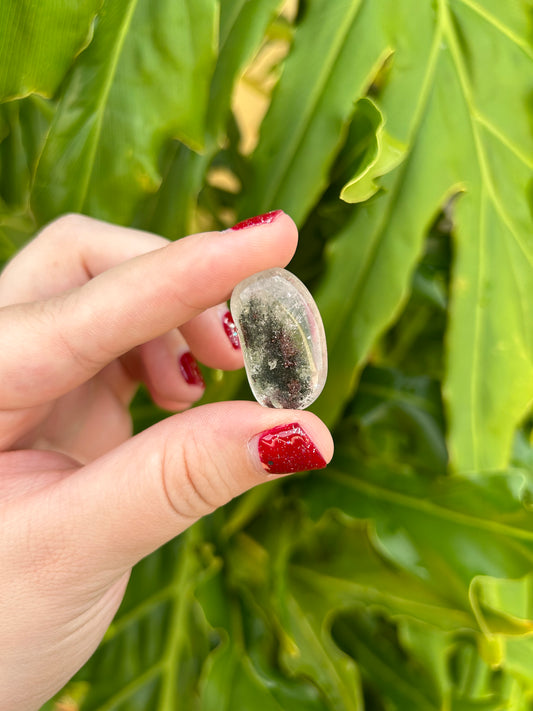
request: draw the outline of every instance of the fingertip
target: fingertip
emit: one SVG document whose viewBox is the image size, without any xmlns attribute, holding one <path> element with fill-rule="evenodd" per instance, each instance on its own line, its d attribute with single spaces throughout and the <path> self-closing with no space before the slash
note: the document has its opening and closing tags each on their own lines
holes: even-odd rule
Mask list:
<svg viewBox="0 0 533 711">
<path fill-rule="evenodd" d="M 256 464 L 266 475 L 282 475 L 325 468 L 333 456 L 333 440 L 327 427 L 313 414 L 297 410 L 298 411 L 283 411 L 285 416 L 284 421 L 258 433 L 249 441 L 249 449 Z"/>
<path fill-rule="evenodd" d="M 230 228 L 231 230 L 236 231 L 267 225 L 280 221 L 284 217 L 289 217 L 280 209 L 274 210 L 265 213 L 247 218 L 237 223 Z"/>
<path fill-rule="evenodd" d="M 177 401 L 163 398 L 156 394 L 150 392 L 150 394 L 155 405 L 162 410 L 173 414 L 182 412 L 189 409 L 194 404 L 195 400 L 187 401 Z"/>
<path fill-rule="evenodd" d="M 188 349 L 180 354 L 178 360 L 180 372 L 183 379 L 187 385 L 202 393 L 205 388 L 205 381 L 197 361 Z"/>
<path fill-rule="evenodd" d="M 268 224 L 267 228 L 274 233 L 277 245 L 284 258 L 284 264 L 281 266 L 286 266 L 293 256 L 296 251 L 298 242 L 298 229 L 296 224 L 292 218 L 286 213 L 279 209 L 276 219 L 272 222 Z"/>
<path fill-rule="evenodd" d="M 241 345 L 236 325 L 229 309 L 224 305 L 220 313 L 223 329 L 234 352 L 241 353 Z M 241 358 L 238 359 L 242 362 Z"/>
<path fill-rule="evenodd" d="M 203 397 L 205 391 L 204 387 L 184 386 L 179 384 L 174 387 L 168 387 L 164 388 L 157 384 L 147 380 L 146 386 L 152 401 L 157 407 L 171 413 L 179 413 L 190 408 Z"/>
<path fill-rule="evenodd" d="M 203 312 L 180 327 L 180 331 L 197 359 L 203 364 L 211 368 L 226 370 L 235 370 L 243 367 L 243 357 L 237 330 L 226 302 L 225 302 Z"/>
<path fill-rule="evenodd" d="M 186 409 L 201 398 L 205 391 L 205 382 L 199 366 L 187 343 L 176 328 L 167 333 L 142 345 L 125 356 L 123 360 L 131 377 L 135 380 L 144 382 L 154 403 L 159 407 L 170 412 L 177 412 Z"/>
<path fill-rule="evenodd" d="M 286 266 L 293 257 L 297 247 L 298 239 L 298 229 L 293 219 L 282 210 L 278 209 L 261 215 L 250 217 L 238 223 L 224 233 L 228 233 L 246 236 L 248 245 L 253 240 L 258 239 L 262 245 L 270 244 L 272 255 L 276 255 L 276 262 L 269 266 Z"/>
<path fill-rule="evenodd" d="M 298 410 L 293 412 L 298 413 L 298 420 L 318 448 L 326 463 L 328 465 L 334 455 L 334 441 L 330 430 L 318 416 L 311 412 Z"/>
</svg>

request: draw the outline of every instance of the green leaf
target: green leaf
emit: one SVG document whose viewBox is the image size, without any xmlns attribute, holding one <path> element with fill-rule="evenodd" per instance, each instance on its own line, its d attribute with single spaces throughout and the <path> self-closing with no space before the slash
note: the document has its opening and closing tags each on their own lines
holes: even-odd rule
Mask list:
<svg viewBox="0 0 533 711">
<path fill-rule="evenodd" d="M 36 225 L 29 206 L 30 190 L 34 169 L 50 123 L 50 114 L 53 110 L 51 104 L 33 96 L 22 100 L 0 104 L 0 265 L 4 264 L 35 233 Z"/>
<path fill-rule="evenodd" d="M 398 166 L 403 159 L 405 152 L 405 147 L 384 131 L 384 117 L 376 105 L 370 99 L 362 98 L 356 106 L 356 114 L 362 113 L 373 128 L 373 139 L 355 176 L 343 187 L 340 197 L 347 202 L 352 203 L 362 202 L 373 196 L 379 189 L 376 179 L 386 174 Z"/>
<path fill-rule="evenodd" d="M 331 617 L 333 611 L 354 608 L 367 609 L 396 618 L 403 617 L 433 626 L 443 631 L 463 630 L 477 627 L 474 614 L 469 610 L 462 610 L 455 606 L 442 589 L 438 590 L 427 580 L 397 564 L 384 554 L 380 540 L 371 525 L 331 511 L 321 517 L 314 527 L 307 531 L 306 539 L 296 546 L 289 565 L 290 589 L 297 598 L 306 615 L 326 615 Z M 324 625 L 328 620 L 322 619 Z"/>
<path fill-rule="evenodd" d="M 409 170 L 415 155 L 439 160 L 434 143 L 411 145 L 424 110 L 439 44 L 435 36 L 435 13 L 429 5 L 412 2 L 397 4 L 383 0 L 377 3 L 338 3 L 334 14 L 317 2 L 306 13 L 295 35 L 294 46 L 262 127 L 261 141 L 254 157 L 255 174 L 247 190 L 251 200 L 261 197 L 254 207 L 284 207 L 300 222 L 327 182 L 327 171 L 342 143 L 355 100 L 364 93 L 388 57 L 394 52 L 389 78 L 377 103 L 386 119 L 389 130 L 409 151 L 402 166 L 382 179 L 383 195 L 353 213 L 340 234 L 327 248 L 328 266 L 317 297 L 325 322 L 331 365 L 328 382 L 315 410 L 330 423 L 335 421 L 354 389 L 360 368 L 375 340 L 396 315 L 407 295 L 411 272 L 420 253 L 423 236 L 454 182 L 444 175 L 438 183 L 429 180 L 423 170 Z M 324 48 L 317 44 L 317 38 L 323 38 Z M 320 71 L 313 70 L 320 60 Z"/>
<path fill-rule="evenodd" d="M 37 3 L 27 0 L 3 0 L 0 7 L 0 101 L 15 99 L 35 93 L 48 97 L 52 97 L 74 59 L 91 42 L 94 20 L 104 0 L 43 0 Z"/>
<path fill-rule="evenodd" d="M 159 153 L 165 139 L 176 137 L 199 149 L 203 143 L 209 85 L 214 63 L 216 0 L 127 0 L 124 4 L 108 2 L 103 7 L 91 45 L 78 59 L 64 87 L 37 170 L 32 198 L 32 207 L 41 222 L 68 211 L 79 211 L 121 223 L 128 223 L 141 196 L 158 188 L 161 179 L 158 169 Z"/>
<path fill-rule="evenodd" d="M 29 239 L 35 233 L 35 224 L 31 216 L 25 212 L 9 211 L 3 215 L 1 204 L 0 207 L 0 266 L 3 266 Z"/>
<path fill-rule="evenodd" d="M 441 707 L 437 693 L 423 666 L 415 663 L 413 659 L 405 659 L 404 652 L 391 634 L 391 625 L 382 619 L 352 612 L 341 616 L 334 622 L 333 635 L 340 646 L 356 659 L 375 691 L 381 690 L 391 709 L 417 709 L 417 711 L 436 711 Z M 375 644 L 375 638 L 380 638 L 379 651 Z"/>
<path fill-rule="evenodd" d="M 53 112 L 53 104 L 34 97 L 29 98 L 0 105 L 0 134 L 4 134 L 0 143 L 0 198 L 6 207 L 0 211 L 4 213 L 11 211 L 29 211 L 30 191 L 36 164 L 46 138 Z"/>
<path fill-rule="evenodd" d="M 394 52 L 389 78 L 376 102 L 388 122 L 389 132 L 409 147 L 401 167 L 381 180 L 385 191 L 358 210 L 328 248 L 326 276 L 317 296 L 325 319 L 332 364 L 331 373 L 317 411 L 332 422 L 343 408 L 337 393 L 354 391 L 361 367 L 378 337 L 396 316 L 407 298 L 411 274 L 419 257 L 425 232 L 436 214 L 452 194 L 461 193 L 454 210 L 455 264 L 451 286 L 451 318 L 448 338 L 448 376 L 446 384 L 452 460 L 457 471 L 495 469 L 507 465 L 513 432 L 533 396 L 531 337 L 533 318 L 528 294 L 532 289 L 531 250 L 532 216 L 529 207 L 529 185 L 533 156 L 533 143 L 526 111 L 516 112 L 514 107 L 527 106 L 533 52 L 524 40 L 478 5 L 460 2 L 438 3 L 436 13 L 429 7 L 407 2 L 392 9 L 387 2 L 374 3 L 361 14 L 361 33 L 382 47 L 391 46 Z M 502 76 L 503 95 L 494 93 L 495 76 Z M 385 27 L 389 39 L 387 46 L 380 37 Z M 488 77 L 486 66 L 495 67 Z"/>
<path fill-rule="evenodd" d="M 242 0 L 225 0 L 221 3 L 220 14 L 220 43 L 221 49 L 214 73 L 210 97 L 210 109 L 208 117 L 208 130 L 213 139 L 220 140 L 223 135 L 231 103 L 234 86 L 245 66 L 263 41 L 267 27 L 276 16 L 276 12 L 282 4 L 282 0 L 256 0 L 252 3 Z"/>
<path fill-rule="evenodd" d="M 481 479 L 441 478 L 432 480 L 403 469 L 395 472 L 380 465 L 368 466 L 351 456 L 340 459 L 336 469 L 329 472 L 327 494 L 323 489 L 318 498 L 316 482 L 310 482 L 307 498 L 316 516 L 333 505 L 351 516 L 376 520 L 377 534 L 383 548 L 392 559 L 420 577 L 430 576 L 440 581 L 441 593 L 465 609 L 469 610 L 472 580 L 479 575 L 507 578 L 523 577 L 527 574 L 533 558 L 533 537 L 531 533 L 531 513 L 527 505 L 530 495 L 530 483 L 524 472 L 514 471 Z"/>
<path fill-rule="evenodd" d="M 531 658 L 531 563 L 533 559 L 532 516 L 529 504 L 531 497 L 531 480 L 524 472 L 516 471 L 474 479 L 442 477 L 432 480 L 404 469 L 395 471 L 380 465 L 367 465 L 352 454 L 343 453 L 337 460 L 337 465 L 328 472 L 328 486 L 323 488 L 315 478 L 307 482 L 302 494 L 314 516 L 323 516 L 332 506 L 349 516 L 373 521 L 376 528 L 375 544 L 380 554 L 399 570 L 395 576 L 412 575 L 421 587 L 417 594 L 415 585 L 398 581 L 395 588 L 383 575 L 371 574 L 370 579 L 379 591 L 375 602 L 390 615 L 403 615 L 436 629 L 446 621 L 458 639 L 468 627 L 475 633 L 480 654 L 488 666 L 495 665 L 521 684 L 526 678 L 529 689 L 532 682 L 525 669 Z M 432 605 L 419 605 L 420 594 L 426 587 L 438 595 L 450 611 L 430 615 Z M 346 572 L 349 560 L 360 560 L 351 546 L 346 546 Z M 306 579 L 306 586 L 310 591 L 316 584 L 309 575 Z M 400 607 L 400 590 L 406 596 L 406 603 Z M 329 589 L 341 591 L 340 584 L 331 584 Z M 343 579 L 355 574 L 342 572 Z M 355 602 L 357 594 L 353 591 L 350 598 Z"/>
<path fill-rule="evenodd" d="M 533 370 L 531 344 L 532 312 L 528 293 L 533 285 L 531 228 L 532 215 L 527 201 L 533 163 L 533 140 L 525 111 L 516 111 L 515 107 L 525 106 L 533 62 L 533 49 L 488 11 L 474 3 L 458 3 L 452 16 L 443 17 L 443 28 L 449 44 L 458 104 L 470 117 L 464 120 L 464 138 L 455 145 L 455 160 L 462 159 L 466 193 L 457 205 L 457 252 L 449 340 L 449 373 L 446 393 L 449 403 L 450 431 L 452 453 L 458 469 L 491 469 L 506 466 L 509 457 L 513 430 L 529 405 L 533 391 Z M 496 96 L 484 69 L 489 61 L 502 75 L 513 77 Z M 465 47 L 465 37 L 473 38 Z"/>
<path fill-rule="evenodd" d="M 199 591 L 199 599 L 203 601 L 207 616 L 221 636 L 221 643 L 211 655 L 203 669 L 199 692 L 202 711 L 260 708 L 266 711 L 284 711 L 289 708 L 293 711 L 328 711 L 312 683 L 304 679 L 287 678 L 272 665 L 272 659 L 275 653 L 275 646 L 271 627 L 261 615 L 254 601 L 245 594 L 239 605 L 228 586 L 228 580 L 221 573 L 215 578 L 211 578 Z"/>
<path fill-rule="evenodd" d="M 358 679 L 362 676 L 365 702 L 379 696 L 398 709 L 425 708 L 490 709 L 507 708 L 511 691 L 501 683 L 501 672 L 495 672 L 479 655 L 475 642 L 477 636 L 480 648 L 491 645 L 479 628 L 477 614 L 473 607 L 460 608 L 445 588 L 435 584 L 435 579 L 421 576 L 390 560 L 372 529 L 363 523 L 329 513 L 312 526 L 290 507 L 280 510 L 271 509 L 273 517 L 254 533 L 269 531 L 267 549 L 258 548 L 258 544 L 240 536 L 228 560 L 231 576 L 239 580 L 244 597 L 250 596 L 277 633 L 280 647 L 280 663 L 295 677 L 313 678 L 335 711 L 363 708 Z M 521 673 L 506 656 L 503 668 L 519 686 Z M 497 641 L 513 645 L 516 637 L 505 640 L 500 636 Z M 476 666 L 479 670 L 477 682 L 471 672 Z M 472 658 L 467 667 L 464 657 L 468 652 Z M 276 530 L 269 524 L 278 521 Z"/>
<path fill-rule="evenodd" d="M 249 180 L 241 212 L 248 215 L 261 213 L 274 208 L 284 209 L 300 224 L 328 182 L 328 169 L 342 141 L 346 121 L 353 112 L 353 102 L 365 89 L 383 59 L 381 50 L 367 40 L 359 25 L 360 0 L 338 0 L 332 12 L 330 0 L 318 0 L 307 6 L 303 19 L 296 29 L 293 46 L 283 70 L 283 74 L 275 90 L 270 108 L 261 126 L 261 136 L 251 164 L 252 174 Z"/>
<path fill-rule="evenodd" d="M 299 537 L 294 535 L 294 515 L 277 510 L 276 517 L 281 514 L 274 544 L 268 546 L 269 552 L 254 540 L 242 535 L 235 541 L 228 561 L 232 577 L 245 596 L 251 596 L 263 619 L 269 621 L 277 638 L 278 662 L 286 677 L 298 680 L 309 680 L 320 692 L 328 709 L 357 711 L 361 709 L 360 689 L 357 671 L 352 661 L 335 646 L 328 631 L 329 623 L 324 618 L 329 609 L 330 600 L 317 594 L 313 585 L 310 589 L 304 581 L 304 600 L 299 597 L 300 586 L 293 592 L 293 582 L 289 577 L 289 557 L 297 543 Z M 275 530 L 270 526 L 269 538 Z M 249 562 L 253 553 L 254 563 Z"/>
<path fill-rule="evenodd" d="M 530 634 L 533 630 L 532 613 L 533 596 L 531 573 L 520 579 L 510 580 L 494 578 L 487 576 L 479 576 L 473 580 L 471 587 L 471 595 L 480 625 L 487 635 L 498 634 L 504 634 L 517 636 Z"/>
<path fill-rule="evenodd" d="M 276 8 L 280 4 L 279 0 L 255 0 L 254 4 L 241 0 L 225 0 L 220 7 L 219 52 L 211 83 L 206 119 L 205 149 L 200 155 L 182 144 L 174 143 L 165 154 L 165 162 L 162 172 L 163 179 L 159 190 L 143 207 L 137 222 L 140 226 L 172 239 L 176 239 L 199 229 L 197 222 L 197 206 L 198 196 L 206 178 L 206 174 L 215 155 L 225 139 L 224 130 L 228 119 L 234 86 L 246 65 L 254 55 L 263 39 L 266 28 Z"/>
<path fill-rule="evenodd" d="M 331 358 L 330 378 L 316 410 L 329 422 L 334 422 L 348 397 L 356 385 L 360 370 L 377 338 L 397 316 L 408 295 L 410 281 L 428 226 L 453 194 L 461 194 L 455 209 L 456 262 L 451 289 L 452 306 L 449 337 L 447 395 L 452 460 L 457 471 L 493 469 L 507 465 L 513 431 L 533 397 L 533 373 L 530 330 L 533 316 L 527 295 L 531 290 L 531 235 L 533 222 L 529 204 L 529 184 L 533 158 L 533 144 L 527 112 L 533 51 L 524 33 L 517 31 L 517 18 L 527 19 L 527 11 L 516 8 L 493 15 L 493 8 L 460 0 L 435 5 L 384 0 L 370 4 L 336 2 L 334 14 L 317 2 L 309 8 L 295 34 L 294 45 L 262 127 L 261 140 L 252 160 L 254 172 L 247 189 L 246 214 L 278 206 L 287 209 L 300 223 L 327 183 L 327 171 L 342 142 L 353 99 L 360 98 L 386 57 L 391 57 L 387 78 L 373 101 L 387 122 L 387 132 L 407 148 L 402 166 L 380 179 L 384 191 L 358 210 L 328 247 L 326 275 L 317 295 L 325 320 Z M 495 83 L 502 86 L 502 93 L 494 91 Z M 369 194 L 366 185 L 358 197 Z"/>
<path fill-rule="evenodd" d="M 325 388 L 314 409 L 331 426 L 338 418 L 354 391 L 364 364 L 371 354 L 375 342 L 400 313 L 408 298 L 412 272 L 423 245 L 424 233 L 435 215 L 430 211 L 418 212 L 422 198 L 418 203 L 415 214 L 410 215 L 417 224 L 409 224 L 404 202 L 389 224 L 381 218 L 387 207 L 378 199 L 356 212 L 345 228 L 327 247 L 326 255 L 327 261 L 325 276 L 315 293 L 325 326 L 330 360 L 330 367 Z M 440 204 L 440 198 L 430 194 L 430 200 Z M 419 196 L 425 189 L 419 184 Z M 393 196 L 387 196 L 386 201 L 391 202 Z M 406 219 L 401 222 L 401 213 Z"/>
<path fill-rule="evenodd" d="M 346 411 L 343 423 L 339 428 L 338 440 L 344 431 L 349 430 L 361 453 L 367 458 L 395 466 L 407 464 L 433 477 L 446 472 L 447 454 L 444 432 L 443 408 L 437 382 L 423 376 L 406 376 L 397 370 L 369 366 L 365 369 L 355 398 Z"/>
</svg>

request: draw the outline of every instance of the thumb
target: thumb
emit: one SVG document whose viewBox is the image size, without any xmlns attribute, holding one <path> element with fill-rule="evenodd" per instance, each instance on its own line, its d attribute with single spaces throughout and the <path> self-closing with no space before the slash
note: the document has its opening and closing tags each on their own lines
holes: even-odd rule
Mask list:
<svg viewBox="0 0 533 711">
<path fill-rule="evenodd" d="M 267 409 L 251 402 L 228 402 L 206 405 L 169 418 L 147 430 L 58 483 L 52 507 L 49 502 L 43 515 L 53 516 L 52 546 L 73 546 L 75 550 L 84 550 L 84 568 L 86 572 L 115 571 L 128 568 L 202 517 L 246 490 L 279 475 L 325 467 L 333 452 L 332 438 L 325 425 L 311 412 Z M 40 535 L 50 526 L 40 525 Z"/>
</svg>

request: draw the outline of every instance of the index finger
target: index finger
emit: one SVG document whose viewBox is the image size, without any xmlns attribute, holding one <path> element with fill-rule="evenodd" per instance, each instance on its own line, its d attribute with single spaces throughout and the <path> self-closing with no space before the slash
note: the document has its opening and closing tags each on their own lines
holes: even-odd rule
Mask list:
<svg viewBox="0 0 533 711">
<path fill-rule="evenodd" d="M 269 222 L 250 224 L 243 229 L 197 234 L 135 257 L 102 272 L 80 287 L 41 301 L 11 305 L 0 309 L 0 332 L 3 338 L 0 353 L 0 401 L 4 410 L 34 406 L 58 397 L 90 378 L 115 358 L 189 320 L 202 311 L 227 299 L 238 282 L 257 271 L 287 264 L 296 249 L 297 231 L 292 219 L 280 212 Z M 127 228 L 113 227 L 119 232 Z"/>
</svg>

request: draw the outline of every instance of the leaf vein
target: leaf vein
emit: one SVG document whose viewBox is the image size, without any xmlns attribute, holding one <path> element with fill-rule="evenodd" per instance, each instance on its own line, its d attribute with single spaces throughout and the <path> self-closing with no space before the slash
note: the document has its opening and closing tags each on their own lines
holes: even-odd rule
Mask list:
<svg viewBox="0 0 533 711">
<path fill-rule="evenodd" d="M 530 265 L 533 266 L 533 256 L 528 251 L 501 202 L 495 189 L 483 146 L 476 121 L 479 121 L 479 114 L 476 110 L 471 88 L 458 45 L 456 34 L 448 14 L 445 19 L 446 25 L 446 34 L 449 40 L 451 53 L 465 100 L 469 109 L 471 120 L 472 133 L 476 150 L 482 181 L 486 187 L 496 210 L 519 246 Z"/>
<path fill-rule="evenodd" d="M 82 187 L 80 193 L 80 209 L 83 207 L 89 188 L 90 181 L 95 163 L 99 141 L 99 137 L 102 131 L 103 121 L 108 100 L 111 91 L 113 80 L 116 74 L 119 61 L 121 54 L 131 22 L 137 6 L 138 0 L 130 0 L 126 10 L 125 10 L 120 30 L 117 34 L 117 39 L 111 56 L 111 60 L 101 95 L 101 100 L 97 106 L 95 113 L 96 117 L 94 138 L 89 153 L 88 168 L 85 172 L 82 182 Z"/>
<path fill-rule="evenodd" d="M 335 39 L 331 41 L 331 51 L 321 64 L 321 75 L 315 83 L 311 98 L 304 112 L 294 139 L 286 150 L 278 156 L 274 166 L 278 175 L 277 180 L 270 180 L 271 194 L 266 191 L 264 197 L 265 204 L 273 205 L 276 193 L 279 192 L 279 186 L 283 183 L 283 178 L 292 162 L 297 151 L 310 124 L 325 87 L 330 79 L 333 72 L 333 68 L 337 62 L 344 46 L 346 38 L 353 26 L 362 2 L 355 2 L 347 18 L 339 27 Z"/>
<path fill-rule="evenodd" d="M 389 222 L 395 206 L 395 202 L 402 186 L 401 176 L 409 164 L 411 151 L 408 151 L 405 159 L 399 168 L 397 180 L 389 194 L 390 198 L 376 229 L 369 239 L 369 243 L 366 252 L 366 262 L 356 283 L 351 290 L 351 298 L 343 303 L 346 313 L 352 304 L 360 300 L 364 287 L 372 272 L 372 268 L 376 261 L 382 243 L 381 239 Z M 434 39 L 428 56 L 427 69 L 421 82 L 420 99 L 414 112 L 413 127 L 411 134 L 410 145 L 414 145 L 414 139 L 419 129 L 420 125 L 429 96 L 429 90 L 434 76 L 441 39 L 441 25 L 439 21 L 436 28 Z M 333 341 L 342 336 L 342 328 L 343 318 L 338 318 L 337 323 L 337 329 Z"/>
<path fill-rule="evenodd" d="M 478 113 L 475 116 L 476 121 L 481 125 L 499 141 L 519 160 L 528 168 L 533 172 L 533 160 L 530 160 L 527 156 L 520 152 L 519 148 L 514 144 L 497 128 L 484 116 Z"/>
<path fill-rule="evenodd" d="M 97 711 L 113 711 L 123 702 L 130 697 L 139 689 L 146 684 L 151 682 L 153 678 L 157 677 L 162 671 L 162 665 L 159 663 L 149 668 L 142 674 L 124 685 L 116 692 L 108 696 L 105 702 L 101 705 L 99 705 Z"/>
<path fill-rule="evenodd" d="M 526 41 L 515 33 L 508 27 L 501 22 L 493 15 L 473 0 L 457 0 L 465 6 L 469 8 L 476 13 L 483 19 L 494 27 L 515 44 L 531 59 L 533 60 L 533 50 Z"/>
<path fill-rule="evenodd" d="M 421 499 L 362 480 L 338 470 L 330 469 L 328 478 L 336 481 L 342 485 L 365 493 L 375 499 L 388 502 L 400 507 L 412 510 L 475 529 L 487 531 L 493 534 L 498 534 L 512 539 L 521 540 L 533 543 L 533 530 L 524 529 L 492 520 L 482 519 L 471 514 L 465 513 L 442 507 L 430 499 Z"/>
</svg>

